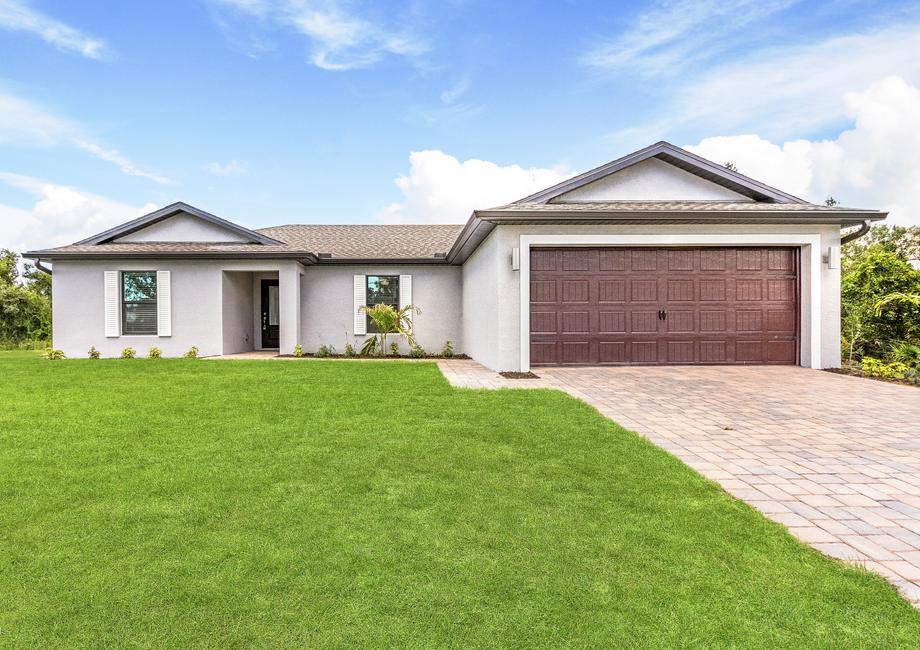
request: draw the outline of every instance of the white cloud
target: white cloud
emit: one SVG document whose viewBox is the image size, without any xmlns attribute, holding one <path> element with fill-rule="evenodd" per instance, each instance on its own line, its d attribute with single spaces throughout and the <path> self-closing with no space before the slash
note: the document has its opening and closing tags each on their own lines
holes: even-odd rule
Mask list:
<svg viewBox="0 0 920 650">
<path fill-rule="evenodd" d="M 0 0 L 0 29 L 29 32 L 39 37 L 48 43 L 63 51 L 72 51 L 94 59 L 103 59 L 109 55 L 108 47 L 102 39 L 90 36 L 66 24 L 40 13 L 21 0 Z"/>
<path fill-rule="evenodd" d="M 754 56 L 710 68 L 678 89 L 669 110 L 678 117 L 674 121 L 703 127 L 768 129 L 774 137 L 785 137 L 838 122 L 848 116 L 841 98 L 847 93 L 860 90 L 884 76 L 896 75 L 913 82 L 920 80 L 920 24 L 915 23 L 850 35 L 833 37 L 808 44 L 758 51 Z"/>
<path fill-rule="evenodd" d="M 733 161 L 742 173 L 811 201 L 820 203 L 831 194 L 845 206 L 879 209 L 890 212 L 889 222 L 905 225 L 920 225 L 920 89 L 893 75 L 879 81 L 860 92 L 848 93 L 841 105 L 854 126 L 830 140 L 792 140 L 778 144 L 755 134 L 706 138 L 687 149 L 716 162 Z"/>
<path fill-rule="evenodd" d="M 28 249 L 43 248 L 72 243 L 154 210 L 155 205 L 132 206 L 71 187 L 59 185 L 38 178 L 7 172 L 0 172 L 0 182 L 36 197 L 36 202 L 31 208 L 25 209 L 0 203 L 0 248 L 9 248 L 21 252 Z"/>
<path fill-rule="evenodd" d="M 410 153 L 410 169 L 407 175 L 401 175 L 394 181 L 403 195 L 403 200 L 390 205 L 379 212 L 376 218 L 389 223 L 463 223 L 468 219 L 473 209 L 483 209 L 508 203 L 555 184 L 574 175 L 564 168 L 524 168 L 518 165 L 501 166 L 488 161 L 473 159 L 462 161 L 437 149 Z"/>
<path fill-rule="evenodd" d="M 248 173 L 248 166 L 243 162 L 234 159 L 229 161 L 225 164 L 221 164 L 217 162 L 211 162 L 205 165 L 204 169 L 207 173 L 218 176 L 243 175 Z"/>
<path fill-rule="evenodd" d="M 263 23 L 270 23 L 283 28 L 296 31 L 309 39 L 311 46 L 310 61 L 316 66 L 325 70 L 338 71 L 370 67 L 390 55 L 413 57 L 428 52 L 429 44 L 415 34 L 413 29 L 407 25 L 391 28 L 384 26 L 382 17 L 367 19 L 337 0 L 212 0 L 213 5 L 228 8 L 238 13 L 257 18 Z"/>
<path fill-rule="evenodd" d="M 146 178 L 162 184 L 167 184 L 171 182 L 169 178 L 137 167 L 133 162 L 118 150 L 106 147 L 96 142 L 84 133 L 84 129 L 71 121 L 53 114 L 35 103 L 7 94 L 0 93 L 0 145 L 48 147 L 63 146 L 76 147 L 99 159 L 113 164 L 127 175 Z"/>
<path fill-rule="evenodd" d="M 583 65 L 605 71 L 624 71 L 649 75 L 658 75 L 675 73 L 699 60 L 730 48 L 743 38 L 747 45 L 756 35 L 744 27 L 787 8 L 799 0 L 679 0 L 655 3 L 638 16 L 622 35 L 594 46 L 580 59 Z"/>
</svg>

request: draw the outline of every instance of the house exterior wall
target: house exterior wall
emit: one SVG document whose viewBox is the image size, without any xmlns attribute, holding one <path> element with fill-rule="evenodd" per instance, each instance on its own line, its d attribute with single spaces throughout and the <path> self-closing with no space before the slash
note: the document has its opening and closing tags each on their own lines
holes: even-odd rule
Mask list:
<svg viewBox="0 0 920 650">
<path fill-rule="evenodd" d="M 224 271 L 222 275 L 222 354 L 230 354 L 254 350 L 254 333 L 253 322 L 254 304 L 252 272 Z"/>
<path fill-rule="evenodd" d="M 239 234 L 218 225 L 188 214 L 181 213 L 148 226 L 142 229 L 114 240 L 118 242 L 234 242 L 239 243 L 249 241 Z"/>
<path fill-rule="evenodd" d="M 738 245 L 744 245 L 746 236 L 811 237 L 820 242 L 819 250 L 807 254 L 823 255 L 828 246 L 839 245 L 839 230 L 838 226 L 756 225 L 694 225 L 644 226 L 613 225 L 605 226 L 497 226 L 467 263 L 473 262 L 474 268 L 464 271 L 464 327 L 474 319 L 491 318 L 497 330 L 487 333 L 470 328 L 465 330 L 466 352 L 491 369 L 503 371 L 517 371 L 522 369 L 521 302 L 521 272 L 511 270 L 511 249 L 521 246 L 521 235 L 567 236 L 576 235 L 632 235 L 647 236 L 649 245 L 681 245 L 682 235 L 724 237 Z M 840 336 L 839 325 L 840 303 L 839 289 L 840 279 L 839 269 L 830 269 L 820 263 L 820 355 L 818 360 L 821 367 L 838 367 L 840 363 Z M 812 284 L 810 265 L 803 259 L 801 272 L 802 292 L 801 302 L 802 316 L 801 343 L 803 360 L 811 359 L 809 323 L 811 318 Z M 488 289 L 474 288 L 471 283 L 484 283 L 495 288 L 494 300 Z M 674 240 L 667 244 L 659 243 L 662 236 Z M 486 344 L 480 344 L 476 336 L 482 336 Z"/>
<path fill-rule="evenodd" d="M 253 272 L 272 272 L 277 276 L 282 269 L 299 270 L 302 266 L 291 260 L 65 260 L 54 260 L 53 289 L 53 345 L 72 358 L 86 357 L 90 347 L 95 346 L 103 357 L 117 357 L 125 347 L 134 347 L 139 355 L 145 355 L 150 347 L 159 347 L 167 357 L 181 356 L 193 346 L 198 347 L 200 356 L 222 355 L 224 347 L 224 271 Z M 172 335 L 168 337 L 125 335 L 106 338 L 104 323 L 104 271 L 146 271 L 169 270 L 171 277 L 171 309 Z M 230 289 L 239 310 L 239 322 L 234 321 L 231 329 L 243 328 L 243 309 L 253 314 L 254 306 L 237 292 L 242 286 Z"/>
<path fill-rule="evenodd" d="M 352 343 L 359 351 L 367 337 L 354 335 L 354 275 L 412 275 L 412 302 L 422 311 L 414 316 L 413 327 L 418 343 L 428 352 L 440 352 L 446 340 L 451 340 L 456 352 L 462 352 L 461 268 L 457 266 L 395 265 L 306 266 L 301 285 L 301 335 L 305 352 L 315 352 L 322 344 L 333 346 L 341 353 L 346 343 Z M 399 341 L 401 352 L 409 352 L 405 342 Z"/>
<path fill-rule="evenodd" d="M 650 158 L 566 193 L 550 202 L 606 201 L 623 200 L 704 200 L 741 201 L 752 202 L 750 198 L 719 185 L 708 181 L 663 161 L 654 158 Z"/>
</svg>

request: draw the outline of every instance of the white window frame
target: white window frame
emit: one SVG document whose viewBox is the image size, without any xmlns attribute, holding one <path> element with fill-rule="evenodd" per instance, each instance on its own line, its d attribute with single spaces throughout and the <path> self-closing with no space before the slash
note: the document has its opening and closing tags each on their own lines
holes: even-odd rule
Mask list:
<svg viewBox="0 0 920 650">
<path fill-rule="evenodd" d="M 803 303 L 807 300 L 807 304 L 800 304 L 800 337 L 808 336 L 810 345 L 807 359 L 803 349 L 799 362 L 801 366 L 822 369 L 821 354 L 822 261 L 821 257 L 820 234 L 771 233 L 745 234 L 675 234 L 520 235 L 520 364 L 522 373 L 530 371 L 530 248 L 535 247 L 593 247 L 602 246 L 643 247 L 770 246 L 797 246 L 801 252 L 801 267 L 799 271 Z M 807 287 L 801 271 L 807 266 L 810 272 Z"/>
</svg>

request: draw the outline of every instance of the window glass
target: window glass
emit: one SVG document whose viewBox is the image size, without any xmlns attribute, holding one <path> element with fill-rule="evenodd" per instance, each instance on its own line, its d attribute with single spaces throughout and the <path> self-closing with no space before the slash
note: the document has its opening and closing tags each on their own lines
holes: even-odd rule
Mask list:
<svg viewBox="0 0 920 650">
<path fill-rule="evenodd" d="M 279 286 L 275 285 L 268 285 L 269 312 L 268 317 L 270 326 L 279 326 Z"/>
<path fill-rule="evenodd" d="M 123 322 L 123 333 L 129 335 L 157 335 L 157 291 L 156 272 L 124 272 L 122 276 L 123 290 L 122 300 Z"/>
<path fill-rule="evenodd" d="M 371 307 L 377 304 L 387 304 L 397 310 L 399 309 L 399 276 L 383 276 L 367 275 L 366 307 Z M 369 316 L 367 316 L 367 331 L 376 334 L 377 330 Z"/>
</svg>

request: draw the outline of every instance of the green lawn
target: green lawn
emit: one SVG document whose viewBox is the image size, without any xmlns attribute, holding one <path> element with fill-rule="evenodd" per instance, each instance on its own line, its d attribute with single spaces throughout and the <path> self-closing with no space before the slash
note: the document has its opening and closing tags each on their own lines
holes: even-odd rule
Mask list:
<svg viewBox="0 0 920 650">
<path fill-rule="evenodd" d="M 27 351 L 0 353 L 0 647 L 538 647 L 917 647 L 920 617 L 881 577 L 825 559 L 661 450 L 602 418 L 591 408 L 560 393 L 528 390 L 491 392 L 451 389 L 433 364 L 317 361 L 290 362 L 158 360 L 46 361 Z"/>
</svg>

